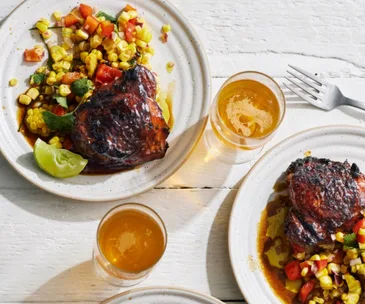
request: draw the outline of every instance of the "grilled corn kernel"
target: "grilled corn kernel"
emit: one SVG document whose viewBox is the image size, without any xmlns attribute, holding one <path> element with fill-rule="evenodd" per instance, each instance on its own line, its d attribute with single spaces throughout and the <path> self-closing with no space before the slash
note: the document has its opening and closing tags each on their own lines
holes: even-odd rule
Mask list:
<svg viewBox="0 0 365 304">
<path fill-rule="evenodd" d="M 103 58 L 103 55 L 101 51 L 97 50 L 92 50 L 96 52 L 93 53 L 95 54 L 97 59 L 100 60 L 104 59 Z"/>
<path fill-rule="evenodd" d="M 44 89 L 44 94 L 47 95 L 52 95 L 54 92 L 54 90 L 52 86 L 50 84 L 48 87 L 47 85 Z"/>
<path fill-rule="evenodd" d="M 85 61 L 86 67 L 88 71 L 88 74 L 89 78 L 92 78 L 96 69 L 97 65 L 97 56 L 95 54 L 91 53 L 86 57 Z"/>
<path fill-rule="evenodd" d="M 58 149 L 62 149 L 63 146 L 61 142 L 57 142 L 50 145 L 52 145 L 52 146 Z"/>
<path fill-rule="evenodd" d="M 150 59 L 152 58 L 152 54 L 148 53 L 144 54 L 141 58 L 141 62 L 142 64 L 146 64 L 149 63 Z"/>
<path fill-rule="evenodd" d="M 344 241 L 344 234 L 341 232 L 337 232 L 335 236 L 336 237 L 336 241 L 340 242 L 341 243 L 345 242 Z"/>
<path fill-rule="evenodd" d="M 72 28 L 67 28 L 63 27 L 62 30 L 62 35 L 64 38 L 68 37 L 66 38 L 71 38 L 71 37 L 73 33 L 74 32 Z"/>
<path fill-rule="evenodd" d="M 62 16 L 61 12 L 57 11 L 53 13 L 53 16 L 56 21 L 61 21 L 62 17 Z"/>
<path fill-rule="evenodd" d="M 147 48 L 147 43 L 145 41 L 138 39 L 136 41 L 136 45 L 142 48 L 142 49 Z"/>
<path fill-rule="evenodd" d="M 115 53 L 110 53 L 108 56 L 108 60 L 112 62 L 119 60 L 118 59 L 118 55 Z"/>
<path fill-rule="evenodd" d="M 136 37 L 141 40 L 147 43 L 147 44 L 151 42 L 152 38 L 152 34 L 151 30 L 146 27 L 142 27 L 137 33 Z"/>
<path fill-rule="evenodd" d="M 43 33 L 47 31 L 48 30 L 48 26 L 44 23 L 39 21 L 36 24 L 36 28 L 38 29 L 40 33 Z"/>
<path fill-rule="evenodd" d="M 47 69 L 47 67 L 45 66 L 43 66 L 39 68 L 36 70 L 38 73 L 44 73 Z"/>
<path fill-rule="evenodd" d="M 117 69 L 119 66 L 118 62 L 112 62 L 111 64 L 111 68 L 112 67 Z"/>
<path fill-rule="evenodd" d="M 49 20 L 45 18 L 41 18 L 38 22 L 44 23 L 47 27 L 48 26 L 50 25 L 50 21 Z"/>
<path fill-rule="evenodd" d="M 127 13 L 129 14 L 129 18 L 132 19 L 136 18 L 137 16 L 137 11 L 133 10 L 131 10 Z"/>
<path fill-rule="evenodd" d="M 122 12 L 119 17 L 118 20 L 119 22 L 124 23 L 128 22 L 130 20 L 130 16 L 127 12 L 123 11 Z"/>
<path fill-rule="evenodd" d="M 48 142 L 49 144 L 53 144 L 59 142 L 60 142 L 60 138 L 57 136 L 53 136 Z"/>
<path fill-rule="evenodd" d="M 322 270 L 315 273 L 315 275 L 318 279 L 324 276 L 328 276 L 328 270 L 326 268 L 322 269 Z"/>
<path fill-rule="evenodd" d="M 89 51 L 90 47 L 90 44 L 84 41 L 83 41 L 78 44 L 80 51 Z"/>
<path fill-rule="evenodd" d="M 65 97 L 69 95 L 70 93 L 71 95 L 71 91 L 69 85 L 63 84 L 61 85 L 60 85 L 59 89 L 59 93 L 60 95 Z"/>
<path fill-rule="evenodd" d="M 97 34 L 96 34 L 90 38 L 90 46 L 93 50 L 94 49 L 101 45 L 103 40 L 103 38 Z"/>
<path fill-rule="evenodd" d="M 328 258 L 328 256 L 324 254 L 320 254 L 320 260 L 327 260 Z"/>
<path fill-rule="evenodd" d="M 89 53 L 85 51 L 80 53 L 80 58 L 83 63 L 85 63 L 85 61 L 86 57 L 90 54 Z"/>
<path fill-rule="evenodd" d="M 168 73 L 172 73 L 174 66 L 175 65 L 173 61 L 172 63 L 171 61 L 166 64 L 166 69 Z M 328 257 L 324 258 L 327 259 L 327 258 Z"/>
<path fill-rule="evenodd" d="M 129 69 L 130 65 L 128 62 L 120 62 L 119 64 L 119 68 L 123 70 L 125 70 Z"/>
<path fill-rule="evenodd" d="M 84 31 L 80 29 L 77 29 L 79 30 L 75 30 L 77 31 L 75 32 L 77 36 L 84 40 L 87 40 L 89 37 L 88 33 L 87 33 Z"/>
<path fill-rule="evenodd" d="M 301 276 L 305 277 L 308 273 L 309 270 L 308 267 L 304 267 L 301 272 Z"/>
<path fill-rule="evenodd" d="M 167 33 L 171 31 L 171 26 L 168 24 L 164 24 L 161 29 L 162 33 Z"/>
<path fill-rule="evenodd" d="M 65 74 L 62 70 L 61 72 L 57 73 L 56 78 L 56 82 L 61 82 L 62 79 Z"/>
<path fill-rule="evenodd" d="M 358 258 L 358 250 L 356 248 L 352 248 L 352 249 L 347 250 L 346 254 L 350 259 L 354 259 Z"/>
<path fill-rule="evenodd" d="M 131 58 L 131 56 L 124 52 L 123 52 L 119 55 L 119 59 L 123 62 L 128 62 Z"/>
<path fill-rule="evenodd" d="M 317 254 L 315 255 L 313 255 L 310 259 L 311 261 L 320 260 L 320 256 Z"/>
<path fill-rule="evenodd" d="M 321 288 L 324 289 L 332 289 L 333 285 L 332 278 L 330 276 L 326 275 L 327 276 L 323 276 L 319 278 Z"/>
<path fill-rule="evenodd" d="M 316 304 L 316 302 L 312 300 L 311 300 L 307 303 L 310 304 Z"/>
<path fill-rule="evenodd" d="M 341 268 L 339 264 L 333 263 L 329 263 L 327 267 L 329 274 L 334 274 L 332 273 L 339 274 L 341 272 Z"/>
<path fill-rule="evenodd" d="M 154 55 L 155 53 L 155 49 L 153 47 L 149 46 L 148 46 L 146 50 L 146 52 L 151 53 L 149 54 Z"/>
<path fill-rule="evenodd" d="M 323 304 L 325 302 L 324 299 L 320 298 L 316 296 L 314 296 L 313 299 L 316 303 Z"/>
<path fill-rule="evenodd" d="M 30 88 L 27 92 L 26 95 L 30 97 L 33 100 L 35 100 L 39 95 L 40 94 L 38 89 L 34 88 Z"/>
<path fill-rule="evenodd" d="M 20 101 L 18 102 L 24 105 L 28 105 L 30 104 L 32 100 L 31 97 L 30 97 L 26 95 L 22 94 L 23 95 L 20 95 L 18 100 Z"/>
<path fill-rule="evenodd" d="M 56 83 L 57 81 L 55 77 L 48 77 L 46 81 L 47 84 L 51 86 L 52 85 Z"/>
<path fill-rule="evenodd" d="M 106 20 L 104 16 L 99 16 L 101 17 L 97 17 L 98 21 L 102 22 L 106 21 Z"/>
<path fill-rule="evenodd" d="M 126 40 L 121 40 L 116 46 L 117 49 L 119 53 L 120 53 L 128 47 L 128 42 L 124 41 Z"/>
<path fill-rule="evenodd" d="M 73 60 L 73 54 L 68 54 L 65 58 L 64 56 L 64 60 L 70 62 L 74 61 Z"/>
<path fill-rule="evenodd" d="M 300 253 L 293 254 L 293 257 L 298 260 L 304 260 L 305 256 L 305 252 L 298 252 Z M 165 97 L 164 99 L 166 99 Z"/>
<path fill-rule="evenodd" d="M 62 68 L 65 70 L 69 70 L 71 67 L 71 63 L 67 61 L 62 61 Z"/>
<path fill-rule="evenodd" d="M 351 273 L 356 273 L 357 271 L 357 270 L 356 266 L 351 266 Z"/>
<path fill-rule="evenodd" d="M 18 82 L 18 80 L 14 78 L 10 80 L 9 83 L 10 86 L 16 86 Z"/>
</svg>

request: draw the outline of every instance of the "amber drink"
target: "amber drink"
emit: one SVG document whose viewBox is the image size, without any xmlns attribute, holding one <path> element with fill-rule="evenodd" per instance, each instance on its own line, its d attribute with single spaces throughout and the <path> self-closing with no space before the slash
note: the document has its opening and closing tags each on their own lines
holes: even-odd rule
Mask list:
<svg viewBox="0 0 365 304">
<path fill-rule="evenodd" d="M 211 108 L 210 117 L 210 121 L 212 128 L 212 132 L 207 131 L 205 135 L 205 140 L 210 152 L 219 159 L 228 163 L 243 163 L 252 160 L 261 150 L 264 145 L 273 135 L 282 121 L 285 111 L 285 99 L 282 91 L 279 86 L 273 79 L 266 75 L 258 72 L 242 72 L 231 77 L 223 84 L 216 97 Z"/>
<path fill-rule="evenodd" d="M 93 255 L 94 267 L 96 272 L 99 276 L 113 284 L 121 286 L 129 286 L 134 285 L 145 279 L 163 255 L 167 244 L 167 235 L 165 227 L 161 219 L 153 210 L 146 206 L 134 203 L 119 205 L 108 212 L 102 220 L 99 225 L 97 233 L 97 239 Z"/>
</svg>

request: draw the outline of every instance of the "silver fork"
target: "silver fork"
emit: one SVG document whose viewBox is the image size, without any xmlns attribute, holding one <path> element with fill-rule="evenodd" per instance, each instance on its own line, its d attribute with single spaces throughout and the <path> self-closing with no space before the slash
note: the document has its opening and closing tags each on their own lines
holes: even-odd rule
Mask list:
<svg viewBox="0 0 365 304">
<path fill-rule="evenodd" d="M 294 93 L 309 103 L 319 108 L 326 110 L 331 110 L 336 107 L 343 105 L 347 105 L 359 108 L 365 110 L 365 102 L 361 102 L 350 98 L 345 97 L 341 92 L 337 86 L 333 85 L 306 71 L 300 68 L 290 65 L 289 66 L 292 70 L 288 69 L 287 72 L 295 78 L 284 77 L 295 86 L 289 86 L 288 84 L 284 83 L 285 86 Z M 299 81 L 293 80 L 295 79 Z"/>
</svg>

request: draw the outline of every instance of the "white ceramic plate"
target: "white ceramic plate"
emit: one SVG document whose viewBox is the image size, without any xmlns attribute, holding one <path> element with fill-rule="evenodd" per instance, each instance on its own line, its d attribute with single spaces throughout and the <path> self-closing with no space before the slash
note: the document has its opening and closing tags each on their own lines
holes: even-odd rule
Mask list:
<svg viewBox="0 0 365 304">
<path fill-rule="evenodd" d="M 22 62 L 22 56 L 25 49 L 41 43 L 37 31 L 30 32 L 29 29 L 42 17 L 50 18 L 53 11 L 60 11 L 65 14 L 71 10 L 77 3 L 73 0 L 27 0 L 14 11 L 6 20 L 0 28 L 0 43 L 2 47 L 0 61 L 1 70 L 0 75 L 0 144 L 2 153 L 13 167 L 22 175 L 36 185 L 50 192 L 69 198 L 91 201 L 105 201 L 129 197 L 147 190 L 162 182 L 176 171 L 187 158 L 202 134 L 206 123 L 210 101 L 211 79 L 207 59 L 197 36 L 184 17 L 168 1 L 156 0 L 120 0 L 86 0 L 85 2 L 108 13 L 116 14 L 128 3 L 136 7 L 152 29 L 153 33 L 152 46 L 157 50 L 152 62 L 153 69 L 159 74 L 161 87 L 167 89 L 169 83 L 175 81 L 175 89 L 173 107 L 173 112 L 175 123 L 172 131 L 168 138 L 170 147 L 164 159 L 151 162 L 138 169 L 111 175 L 90 176 L 82 175 L 73 178 L 62 180 L 53 178 L 42 172 L 34 163 L 31 148 L 22 135 L 18 132 L 16 99 L 18 95 L 26 90 L 28 78 L 40 64 L 26 64 Z M 168 43 L 162 44 L 158 39 L 162 24 L 170 24 L 172 28 Z M 175 65 L 174 71 L 169 75 L 166 70 L 167 61 L 173 61 Z M 14 88 L 9 87 L 8 83 L 10 79 L 16 77 L 19 81 L 18 85 Z"/>
<path fill-rule="evenodd" d="M 283 141 L 271 149 L 258 161 L 245 178 L 236 197 L 231 214 L 229 229 L 229 248 L 231 262 L 237 282 L 248 303 L 272 303 L 283 303 L 275 296 L 260 267 L 257 249 L 257 229 L 261 214 L 274 192 L 273 187 L 280 176 L 286 170 L 290 163 L 298 158 L 303 158 L 306 151 L 310 150 L 313 157 L 323 157 L 338 161 L 343 161 L 347 160 L 351 163 L 356 163 L 365 173 L 365 128 L 346 126 L 329 126 L 307 130 L 297 134 Z"/>
<path fill-rule="evenodd" d="M 169 287 L 150 287 L 148 288 L 143 288 L 135 289 L 122 293 L 111 298 L 101 303 L 104 304 L 122 304 L 127 303 L 132 304 L 222 304 L 224 303 L 212 297 L 188 290 Z"/>
</svg>

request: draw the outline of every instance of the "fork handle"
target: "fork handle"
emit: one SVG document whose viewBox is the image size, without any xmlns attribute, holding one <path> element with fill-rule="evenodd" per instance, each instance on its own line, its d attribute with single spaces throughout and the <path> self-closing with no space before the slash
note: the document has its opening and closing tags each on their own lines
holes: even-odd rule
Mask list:
<svg viewBox="0 0 365 304">
<path fill-rule="evenodd" d="M 345 97 L 343 101 L 343 104 L 346 105 L 352 106 L 360 109 L 365 110 L 365 102 L 360 101 Z"/>
</svg>

